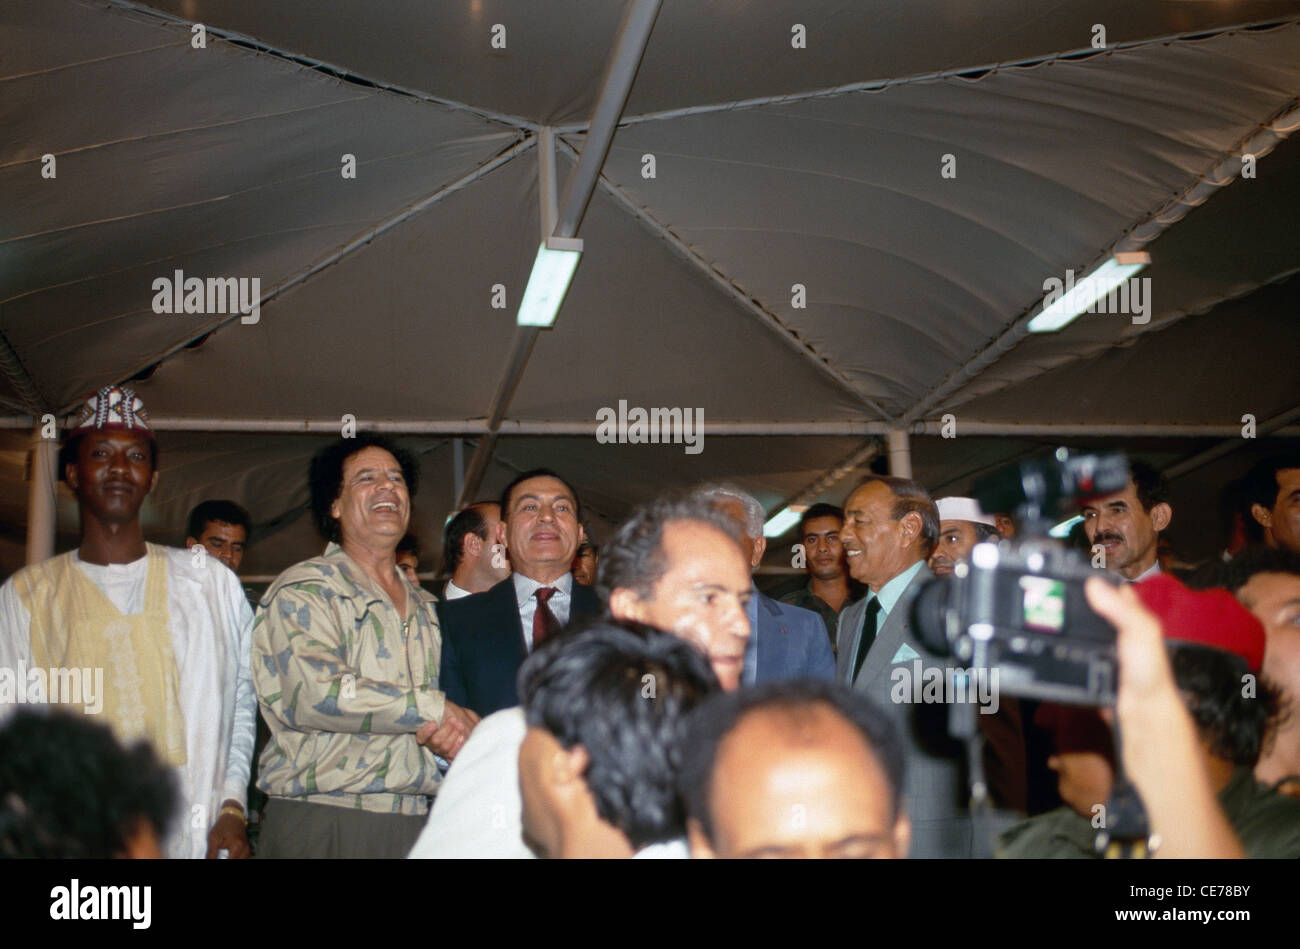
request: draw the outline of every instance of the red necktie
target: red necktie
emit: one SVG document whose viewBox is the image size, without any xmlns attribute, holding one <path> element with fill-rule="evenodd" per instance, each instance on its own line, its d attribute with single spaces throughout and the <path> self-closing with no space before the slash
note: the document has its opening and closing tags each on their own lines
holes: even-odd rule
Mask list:
<svg viewBox="0 0 1300 949">
<path fill-rule="evenodd" d="M 536 590 L 534 594 L 538 602 L 533 621 L 533 650 L 537 648 L 548 639 L 559 633 L 561 629 L 559 622 L 547 604 L 548 599 L 557 592 L 557 588 L 549 587 L 541 587 Z"/>
</svg>

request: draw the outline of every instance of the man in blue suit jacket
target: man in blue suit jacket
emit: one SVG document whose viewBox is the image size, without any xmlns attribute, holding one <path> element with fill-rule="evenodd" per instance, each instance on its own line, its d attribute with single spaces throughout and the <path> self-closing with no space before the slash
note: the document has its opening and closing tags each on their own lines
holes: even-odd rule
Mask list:
<svg viewBox="0 0 1300 949">
<path fill-rule="evenodd" d="M 809 678 L 831 681 L 835 679 L 835 659 L 821 617 L 812 611 L 777 601 L 763 594 L 754 587 L 748 610 L 752 633 L 746 651 L 742 685 L 784 679 Z M 758 501 L 746 492 L 732 485 L 706 485 L 695 492 L 737 523 L 744 537 L 744 545 L 752 570 L 760 564 L 766 548 L 766 539 L 763 535 L 764 511 Z"/>
<path fill-rule="evenodd" d="M 576 583 L 569 569 L 583 534 L 575 492 L 557 475 L 543 468 L 521 474 L 506 488 L 501 500 L 502 540 L 509 552 L 514 573 L 485 592 L 437 604 L 442 636 L 440 685 L 452 702 L 471 708 L 482 717 L 519 704 L 515 682 L 519 666 L 541 638 L 572 622 L 601 613 L 600 599 L 591 588 Z"/>
</svg>

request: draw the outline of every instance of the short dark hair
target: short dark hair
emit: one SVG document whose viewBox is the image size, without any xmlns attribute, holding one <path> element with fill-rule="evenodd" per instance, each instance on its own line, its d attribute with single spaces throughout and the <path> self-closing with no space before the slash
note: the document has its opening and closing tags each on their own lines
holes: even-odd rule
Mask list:
<svg viewBox="0 0 1300 949">
<path fill-rule="evenodd" d="M 1281 706 L 1280 693 L 1266 678 L 1256 676 L 1254 695 L 1244 696 L 1243 678 L 1249 671 L 1244 659 L 1224 650 L 1193 644 L 1179 644 L 1170 646 L 1171 660 L 1175 681 L 1199 731 L 1209 746 L 1211 753 L 1238 766 L 1253 768 L 1278 719 Z"/>
<path fill-rule="evenodd" d="M 714 829 L 710 801 L 718 751 L 722 743 L 747 715 L 759 711 L 775 711 L 792 719 L 804 717 L 814 707 L 823 706 L 855 726 L 877 761 L 889 786 L 891 812 L 895 817 L 899 814 L 905 772 L 903 747 L 895 727 L 888 717 L 867 698 L 839 683 L 807 679 L 770 682 L 713 697 L 692 715 L 686 741 L 686 753 L 681 772 L 680 787 L 687 816 L 698 821 L 706 837 L 714 841 Z"/>
<path fill-rule="evenodd" d="M 1129 464 L 1130 477 L 1134 484 L 1136 496 L 1144 511 L 1148 514 L 1154 506 L 1161 503 L 1168 503 L 1169 496 L 1168 481 L 1162 473 L 1152 465 L 1139 459 L 1130 459 Z"/>
<path fill-rule="evenodd" d="M 683 836 L 684 818 L 676 787 L 688 714 L 719 686 L 705 655 L 690 643 L 650 627 L 603 620 L 553 639 L 527 658 L 518 673 L 518 691 L 528 725 L 546 730 L 566 749 L 581 744 L 590 758 L 584 779 L 593 797 L 598 815 L 623 833 L 635 849 Z"/>
<path fill-rule="evenodd" d="M 1257 542 L 1263 540 L 1264 528 L 1255 519 L 1251 509 L 1256 503 L 1271 511 L 1275 505 L 1280 488 L 1278 473 L 1284 470 L 1300 469 L 1300 451 L 1289 451 L 1263 459 L 1252 467 L 1242 480 L 1243 507 L 1242 516 L 1246 533 L 1251 540 Z"/>
<path fill-rule="evenodd" d="M 0 858 L 73 859 L 106 859 L 121 856 L 143 819 L 152 825 L 161 843 L 165 836 L 178 800 L 174 777 L 144 740 L 124 749 L 106 726 L 90 721 L 84 715 L 49 709 L 20 711 L 0 729 Z"/>
<path fill-rule="evenodd" d="M 810 506 L 800 517 L 798 528 L 800 539 L 805 535 L 807 523 L 813 519 L 831 517 L 838 519 L 842 524 L 844 520 L 844 513 L 842 508 L 825 502 L 819 502 Z"/>
<path fill-rule="evenodd" d="M 484 505 L 497 502 L 482 500 L 474 503 L 456 514 L 448 523 L 444 532 L 444 570 L 453 574 L 460 564 L 463 556 L 463 539 L 466 534 L 472 533 L 484 541 L 488 540 L 488 522 L 481 509 Z"/>
<path fill-rule="evenodd" d="M 923 525 L 921 537 L 925 546 L 924 554 L 928 557 L 938 542 L 940 535 L 940 521 L 937 508 L 927 490 L 918 482 L 912 479 L 886 475 L 872 474 L 862 479 L 848 495 L 874 482 L 880 482 L 888 487 L 894 497 L 890 518 L 897 522 L 909 513 L 916 512 L 921 516 Z"/>
<path fill-rule="evenodd" d="M 228 500 L 206 500 L 195 506 L 189 514 L 187 525 L 187 536 L 196 539 L 200 538 L 208 523 L 217 522 L 242 527 L 245 531 L 245 542 L 251 539 L 251 519 L 248 511 L 235 502 Z"/>
<path fill-rule="evenodd" d="M 703 498 L 693 495 L 665 494 L 636 509 L 620 527 L 605 545 L 598 564 L 595 586 L 598 593 L 606 603 L 613 590 L 621 588 L 633 589 L 643 599 L 652 598 L 654 586 L 665 573 L 668 566 L 663 546 L 664 531 L 668 524 L 675 522 L 696 522 L 715 527 L 740 547 L 742 540 L 740 526 Z"/>
<path fill-rule="evenodd" d="M 1186 580 L 1186 585 L 1193 589 L 1205 589 L 1215 587 L 1222 587 L 1236 594 L 1257 574 L 1274 573 L 1300 576 L 1300 554 L 1286 550 L 1259 546 L 1247 548 L 1228 561 L 1210 561 L 1195 570 Z"/>
<path fill-rule="evenodd" d="M 499 500 L 502 521 L 508 520 L 508 508 L 513 490 L 521 483 L 532 478 L 543 477 L 552 478 L 561 482 L 569 492 L 574 501 L 576 519 L 581 520 L 581 502 L 575 489 L 567 480 L 549 468 L 535 468 L 517 475 L 503 490 Z"/>
<path fill-rule="evenodd" d="M 61 481 L 66 481 L 66 469 L 68 465 L 76 465 L 79 460 L 79 446 L 89 431 L 80 431 L 66 438 L 59 449 L 57 478 Z M 151 472 L 157 472 L 159 452 L 156 440 L 152 435 L 147 435 L 146 440 L 150 454 Z"/>
<path fill-rule="evenodd" d="M 381 448 L 391 454 L 401 468 L 409 497 L 416 495 L 418 484 L 418 464 L 412 454 L 384 436 L 371 433 L 363 433 L 351 438 L 340 438 L 318 451 L 311 461 L 309 477 L 313 519 L 318 532 L 329 541 L 339 542 L 341 534 L 339 522 L 329 514 L 332 504 L 341 495 L 344 463 L 353 455 L 369 447 Z"/>
<path fill-rule="evenodd" d="M 971 522 L 974 529 L 976 539 L 976 543 L 983 543 L 992 540 L 996 541 L 1001 539 L 1000 533 L 995 527 L 979 522 Z"/>
<path fill-rule="evenodd" d="M 399 555 L 406 553 L 412 554 L 418 561 L 421 554 L 421 548 L 418 538 L 412 533 L 406 533 L 396 546 L 395 553 Z"/>
</svg>

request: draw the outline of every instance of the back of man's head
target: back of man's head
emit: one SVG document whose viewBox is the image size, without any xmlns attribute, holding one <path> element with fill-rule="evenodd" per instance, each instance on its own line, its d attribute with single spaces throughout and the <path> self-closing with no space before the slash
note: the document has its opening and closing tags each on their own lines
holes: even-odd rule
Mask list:
<svg viewBox="0 0 1300 949">
<path fill-rule="evenodd" d="M 582 746 L 589 762 L 583 777 L 600 819 L 624 835 L 633 849 L 683 836 L 684 820 L 676 789 L 687 715 L 718 686 L 707 659 L 688 643 L 649 627 L 600 621 L 585 628 L 568 632 L 532 653 L 518 673 L 518 689 L 528 726 L 546 731 L 564 750 Z M 521 773 L 526 815 L 530 809 L 528 776 Z"/>
<path fill-rule="evenodd" d="M 488 521 L 483 512 L 484 504 L 493 502 L 480 501 L 458 512 L 448 523 L 444 532 L 444 571 L 453 575 L 461 563 L 464 553 L 464 539 L 467 534 L 473 534 L 485 542 L 489 542 L 488 531 Z"/>
<path fill-rule="evenodd" d="M 178 799 L 174 778 L 144 741 L 124 750 L 107 727 L 80 716 L 55 711 L 22 711 L 0 728 L 0 858 L 75 859 L 104 859 L 136 855 L 145 840 L 155 849 L 165 835 Z"/>
</svg>

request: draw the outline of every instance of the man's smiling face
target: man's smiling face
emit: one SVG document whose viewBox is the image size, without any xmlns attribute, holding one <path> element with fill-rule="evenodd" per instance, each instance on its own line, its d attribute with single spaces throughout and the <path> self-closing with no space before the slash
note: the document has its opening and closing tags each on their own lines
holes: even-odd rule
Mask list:
<svg viewBox="0 0 1300 949">
<path fill-rule="evenodd" d="M 577 504 L 567 486 L 559 479 L 547 476 L 539 476 L 522 481 L 511 490 L 508 502 L 509 511 L 501 512 L 505 522 L 505 541 L 514 570 L 538 582 L 550 582 L 568 572 L 584 533 L 577 517 Z"/>
<path fill-rule="evenodd" d="M 341 492 L 331 507 L 331 515 L 339 520 L 341 537 L 345 544 L 359 544 L 369 547 L 395 547 L 406 532 L 410 515 L 410 499 L 405 479 L 400 465 L 391 453 L 377 446 L 370 446 L 350 456 L 343 462 Z"/>
</svg>

